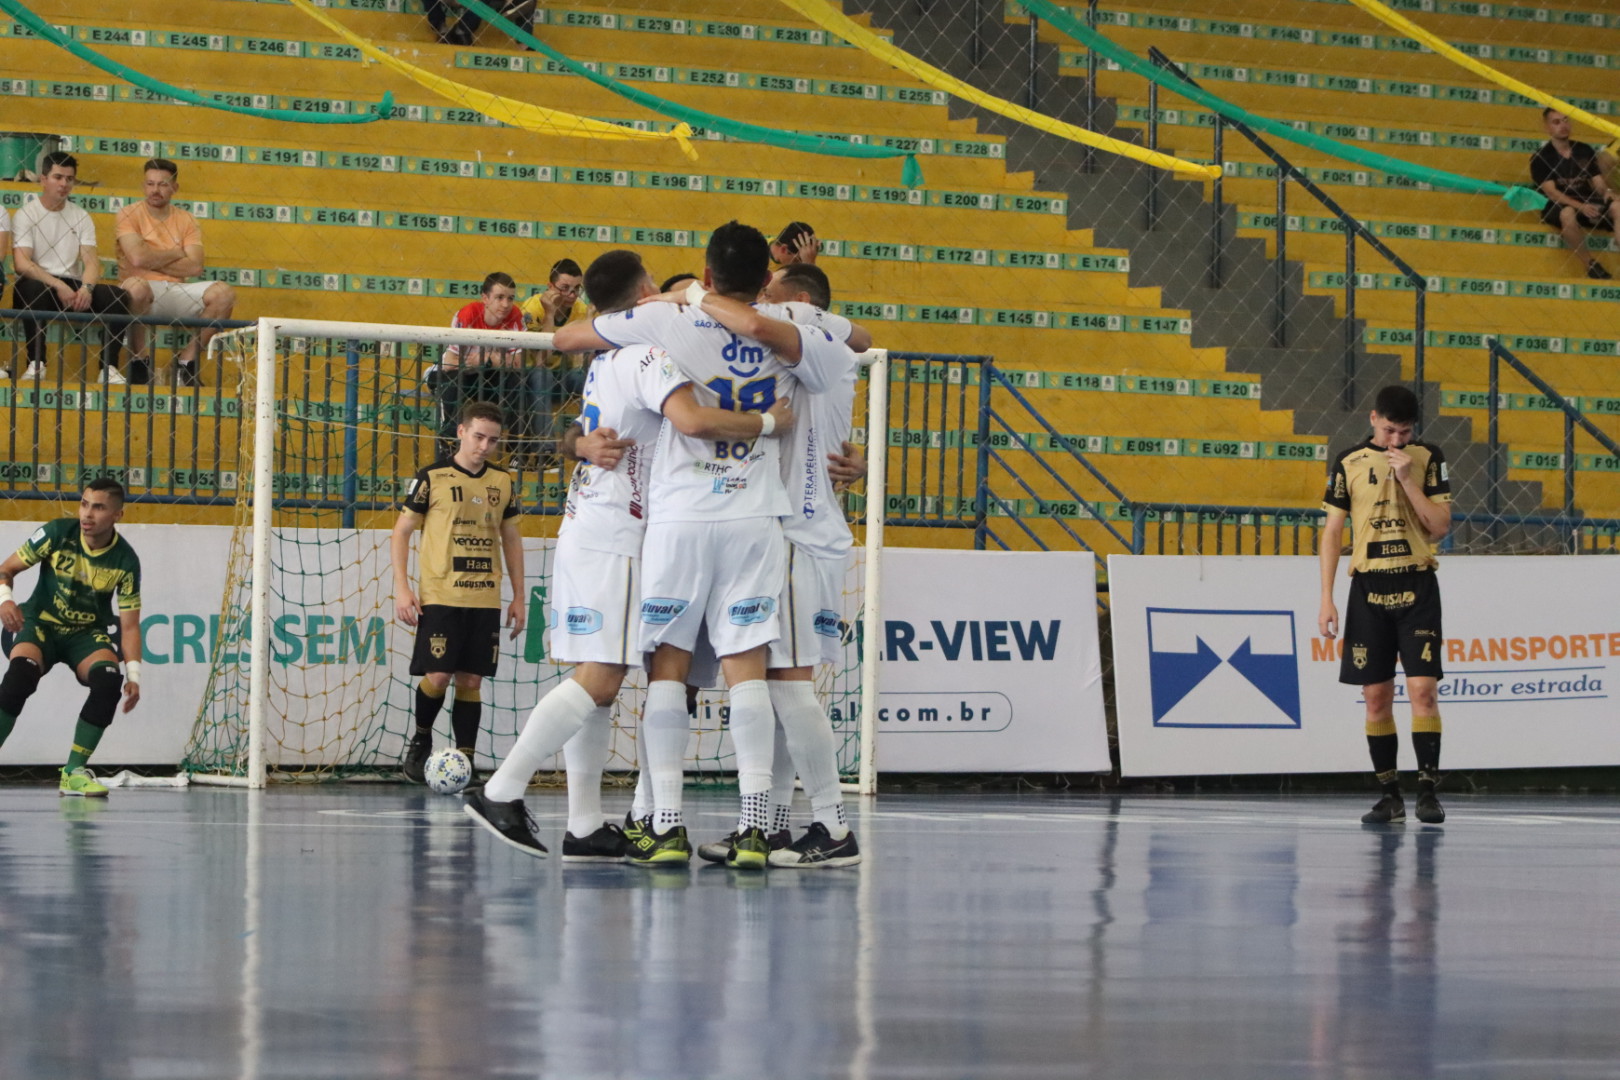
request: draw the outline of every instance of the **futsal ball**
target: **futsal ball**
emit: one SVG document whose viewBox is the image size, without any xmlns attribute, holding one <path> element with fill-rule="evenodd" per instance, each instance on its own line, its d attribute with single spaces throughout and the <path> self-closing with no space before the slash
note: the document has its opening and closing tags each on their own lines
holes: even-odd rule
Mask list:
<svg viewBox="0 0 1620 1080">
<path fill-rule="evenodd" d="M 454 748 L 445 748 L 431 755 L 425 764 L 424 775 L 427 786 L 435 792 L 448 795 L 460 792 L 468 785 L 472 775 L 472 766 L 466 755 Z"/>
</svg>

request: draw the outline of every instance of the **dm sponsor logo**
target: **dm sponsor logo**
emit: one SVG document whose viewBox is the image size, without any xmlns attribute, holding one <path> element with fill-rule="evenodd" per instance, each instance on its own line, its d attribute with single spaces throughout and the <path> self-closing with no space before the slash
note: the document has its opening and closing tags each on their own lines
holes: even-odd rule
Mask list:
<svg viewBox="0 0 1620 1080">
<path fill-rule="evenodd" d="M 572 635 L 587 635 L 600 632 L 604 622 L 602 613 L 593 609 L 582 607 L 570 607 L 566 612 L 565 617 L 566 631 Z"/>
<path fill-rule="evenodd" d="M 1153 723 L 1155 727 L 1299 728 L 1302 722 L 1293 611 L 1239 611 L 1148 608 L 1147 613 Z"/>
<path fill-rule="evenodd" d="M 734 625 L 751 625 L 764 622 L 772 615 L 775 606 L 774 599 L 769 597 L 754 597 L 734 603 L 728 609 L 728 619 Z"/>
<path fill-rule="evenodd" d="M 651 625 L 668 625 L 680 616 L 689 606 L 689 601 L 670 598 L 645 598 L 641 606 L 641 621 Z"/>
</svg>

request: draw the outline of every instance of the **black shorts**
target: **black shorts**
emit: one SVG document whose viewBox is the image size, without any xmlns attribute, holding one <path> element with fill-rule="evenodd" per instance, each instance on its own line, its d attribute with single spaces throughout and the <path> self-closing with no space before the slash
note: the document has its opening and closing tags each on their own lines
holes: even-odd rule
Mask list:
<svg viewBox="0 0 1620 1080">
<path fill-rule="evenodd" d="M 1397 655 L 1406 676 L 1442 678 L 1443 640 L 1440 593 L 1436 574 L 1432 570 L 1353 575 L 1344 620 L 1340 683 L 1366 685 L 1386 682 L 1394 678 Z"/>
<path fill-rule="evenodd" d="M 421 611 L 410 670 L 410 675 L 419 676 L 434 672 L 465 673 L 488 677 L 496 674 L 499 657 L 499 641 L 502 612 L 497 608 L 470 608 L 445 605 L 425 605 Z"/>
<path fill-rule="evenodd" d="M 1597 217 L 1595 224 L 1590 222 L 1586 216 L 1578 215 L 1578 220 L 1581 225 L 1589 229 L 1614 231 L 1614 225 L 1607 205 L 1600 203 L 1589 203 L 1586 208 Z M 1566 205 L 1549 200 L 1540 210 L 1543 222 L 1554 228 L 1562 228 L 1561 214 Z"/>
</svg>

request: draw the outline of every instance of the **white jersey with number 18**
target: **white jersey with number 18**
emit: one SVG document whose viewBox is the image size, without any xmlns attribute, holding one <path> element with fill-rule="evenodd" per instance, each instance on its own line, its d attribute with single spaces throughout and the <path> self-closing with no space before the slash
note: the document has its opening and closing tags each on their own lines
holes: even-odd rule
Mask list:
<svg viewBox="0 0 1620 1080">
<path fill-rule="evenodd" d="M 699 404 L 736 411 L 765 412 L 781 396 L 793 398 L 800 385 L 811 391 L 825 389 L 847 349 L 821 329 L 801 325 L 802 359 L 798 365 L 789 364 L 760 342 L 736 335 L 695 307 L 658 303 L 596 318 L 594 325 L 597 334 L 611 344 L 654 344 L 665 348 L 690 379 Z M 651 481 L 650 521 L 718 521 L 787 515 L 788 503 L 781 477 L 779 440 L 772 438 L 745 440 L 704 440 L 682 435 L 666 422 L 661 431 Z M 788 310 L 776 305 L 757 305 L 761 313 L 790 322 Z"/>
</svg>

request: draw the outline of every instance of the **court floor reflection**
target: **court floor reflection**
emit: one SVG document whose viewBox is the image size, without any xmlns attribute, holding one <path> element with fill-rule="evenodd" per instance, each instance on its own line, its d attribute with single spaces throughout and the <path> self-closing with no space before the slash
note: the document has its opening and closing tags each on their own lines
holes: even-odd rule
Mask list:
<svg viewBox="0 0 1620 1080">
<path fill-rule="evenodd" d="M 0 1078 L 244 1077 L 858 1077 L 1596 1077 L 1619 1073 L 1620 801 L 1601 799 L 1454 798 L 1447 826 L 1364 830 L 1356 821 L 1363 799 L 886 796 L 857 815 L 867 862 L 861 869 L 748 875 L 705 865 L 672 872 L 534 861 L 489 841 L 446 799 L 377 784 L 266 791 L 116 792 L 108 804 L 59 801 L 48 787 L 0 788 Z M 734 796 L 694 791 L 689 820 L 698 839 L 726 831 Z M 565 806 L 560 794 L 533 799 L 543 832 L 561 832 Z"/>
</svg>

